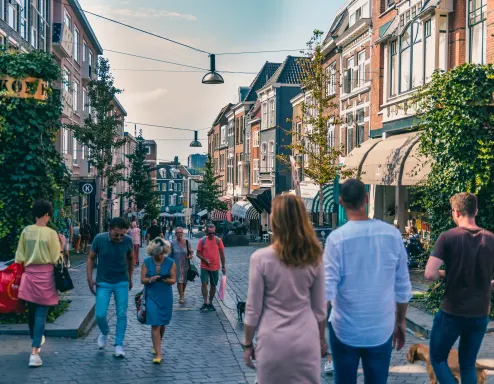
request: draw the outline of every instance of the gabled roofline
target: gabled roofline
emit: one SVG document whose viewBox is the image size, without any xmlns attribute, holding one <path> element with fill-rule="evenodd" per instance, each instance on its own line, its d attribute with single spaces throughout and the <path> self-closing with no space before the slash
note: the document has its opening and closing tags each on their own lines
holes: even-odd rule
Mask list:
<svg viewBox="0 0 494 384">
<path fill-rule="evenodd" d="M 79 0 L 69 0 L 69 6 L 73 4 L 72 8 L 82 23 L 84 28 L 85 28 L 90 40 L 96 49 L 98 55 L 103 55 L 103 49 L 96 36 L 85 14 L 78 1 Z"/>
</svg>

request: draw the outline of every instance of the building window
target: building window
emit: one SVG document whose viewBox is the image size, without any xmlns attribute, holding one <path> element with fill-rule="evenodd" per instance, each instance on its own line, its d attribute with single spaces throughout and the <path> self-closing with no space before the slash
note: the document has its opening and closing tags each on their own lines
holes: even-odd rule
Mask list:
<svg viewBox="0 0 494 384">
<path fill-rule="evenodd" d="M 269 128 L 274 127 L 276 123 L 275 108 L 275 100 L 273 97 L 269 102 Z"/>
<path fill-rule="evenodd" d="M 253 135 L 253 147 L 259 147 L 260 143 L 260 131 L 255 131 Z"/>
<path fill-rule="evenodd" d="M 72 155 L 73 163 L 76 164 L 78 163 L 77 148 L 77 141 L 74 135 L 73 134 L 72 149 Z"/>
<path fill-rule="evenodd" d="M 228 183 L 233 183 L 234 179 L 234 160 L 233 155 L 234 154 L 230 153 L 228 159 Z"/>
<path fill-rule="evenodd" d="M 336 62 L 329 65 L 326 69 L 326 90 L 327 96 L 331 96 L 336 94 Z"/>
<path fill-rule="evenodd" d="M 362 110 L 358 110 L 356 113 L 356 130 L 357 128 L 356 135 L 356 145 L 358 146 L 362 144 L 364 142 L 365 138 L 365 125 L 364 127 L 365 114 L 363 108 Z"/>
<path fill-rule="evenodd" d="M 351 114 L 347 114 L 346 118 L 347 136 L 346 149 L 346 153 L 349 154 L 353 149 L 353 138 L 354 126 L 353 113 L 349 113 Z"/>
<path fill-rule="evenodd" d="M 91 50 L 89 48 L 88 51 L 88 61 L 90 68 L 90 74 L 92 74 L 92 66 L 94 65 L 93 60 L 93 54 Z"/>
<path fill-rule="evenodd" d="M 390 54 L 391 58 L 390 63 L 390 96 L 394 96 L 397 94 L 398 86 L 398 58 L 397 51 L 398 41 L 396 40 L 390 43 Z"/>
<path fill-rule="evenodd" d="M 8 24 L 11 28 L 17 31 L 18 25 L 18 21 L 17 17 L 18 7 L 17 2 L 13 1 L 11 2 L 9 1 L 7 6 Z"/>
<path fill-rule="evenodd" d="M 27 18 L 28 18 L 27 11 L 28 13 L 28 8 L 27 6 L 28 0 L 21 0 L 20 13 L 20 33 L 23 39 L 27 41 L 28 41 Z"/>
<path fill-rule="evenodd" d="M 477 64 L 486 64 L 486 26 L 487 4 L 487 0 L 468 0 L 468 16 L 469 38 L 469 62 Z"/>
<path fill-rule="evenodd" d="M 268 127 L 268 104 L 267 102 L 263 102 L 261 106 L 262 114 L 261 121 L 261 125 L 262 129 L 267 129 Z"/>
<path fill-rule="evenodd" d="M 328 121 L 329 128 L 328 131 L 328 145 L 331 149 L 332 148 L 335 146 L 335 126 L 332 121 Z"/>
<path fill-rule="evenodd" d="M 253 173 L 252 178 L 254 186 L 259 184 L 259 159 L 254 159 L 253 162 Z"/>
<path fill-rule="evenodd" d="M 160 191 L 160 185 L 161 184 L 157 183 L 157 191 Z"/>
<path fill-rule="evenodd" d="M 221 129 L 221 133 L 219 134 L 221 134 L 220 138 L 221 142 L 222 145 L 226 144 L 227 140 L 226 135 L 226 126 L 222 126 Z"/>
<path fill-rule="evenodd" d="M 400 93 L 407 91 L 411 89 L 411 83 L 410 79 L 411 71 L 411 26 L 409 26 L 404 32 L 400 38 L 400 88 Z"/>
<path fill-rule="evenodd" d="M 165 183 L 162 183 L 162 191 L 166 191 L 167 189 L 167 182 L 163 182 Z"/>
<path fill-rule="evenodd" d="M 261 146 L 261 161 L 262 159 L 261 165 L 261 169 L 265 170 L 267 167 L 267 143 L 265 142 L 263 142 Z"/>
<path fill-rule="evenodd" d="M 87 90 L 84 88 L 83 87 L 82 94 L 82 103 L 83 101 L 82 110 L 85 111 L 86 111 L 87 107 Z"/>
<path fill-rule="evenodd" d="M 64 9 L 64 23 L 67 28 L 71 30 L 72 28 L 71 29 L 72 22 L 71 18 L 66 9 Z"/>
<path fill-rule="evenodd" d="M 144 151 L 146 155 L 150 155 L 151 154 L 151 150 L 150 146 L 145 146 L 144 149 Z"/>
<path fill-rule="evenodd" d="M 78 112 L 79 94 L 79 86 L 78 82 L 74 81 L 72 86 L 73 92 L 73 108 L 74 112 Z"/>
<path fill-rule="evenodd" d="M 399 87 L 399 92 L 402 93 L 410 90 L 423 84 L 424 68 L 424 58 L 422 32 L 422 28 L 420 23 L 414 22 L 407 27 L 400 38 L 400 42 Z"/>
<path fill-rule="evenodd" d="M 182 190 L 181 185 L 179 182 L 177 185 L 177 191 L 180 192 L 181 192 L 181 188 Z"/>
<path fill-rule="evenodd" d="M 161 206 L 166 206 L 166 195 L 160 195 L 160 198 Z"/>
<path fill-rule="evenodd" d="M 301 134 L 302 136 L 302 124 L 301 122 L 297 122 L 295 128 L 295 137 L 296 141 L 300 141 L 302 139 Z"/>
<path fill-rule="evenodd" d="M 70 73 L 68 69 L 64 67 L 62 77 L 63 75 L 63 87 L 66 92 L 69 92 L 70 88 Z"/>
<path fill-rule="evenodd" d="M 354 75 L 354 57 L 350 57 L 352 58 L 347 59 L 346 67 L 345 82 L 345 93 L 351 93 L 355 86 Z"/>
<path fill-rule="evenodd" d="M 63 128 L 62 129 L 62 151 L 64 154 L 68 154 L 69 148 L 69 133 L 67 129 Z"/>
<path fill-rule="evenodd" d="M 79 38 L 80 34 L 78 29 L 74 27 L 73 44 L 74 42 L 74 60 L 77 62 L 79 62 L 80 58 L 79 53 L 80 49 Z"/>
<path fill-rule="evenodd" d="M 269 144 L 268 162 L 268 166 L 270 169 L 274 169 L 275 152 L 274 149 L 274 141 L 270 141 Z"/>
<path fill-rule="evenodd" d="M 435 53 L 433 49 L 432 30 L 432 20 L 429 20 L 424 23 L 424 34 L 425 38 L 424 44 L 425 66 L 425 82 L 428 82 L 432 77 L 435 67 Z"/>
<path fill-rule="evenodd" d="M 246 132 L 245 136 L 246 140 L 245 151 L 246 153 L 250 153 L 251 141 L 251 134 L 250 132 Z"/>
<path fill-rule="evenodd" d="M 364 85 L 365 81 L 365 66 L 366 54 L 364 49 L 363 51 L 359 52 L 358 55 L 358 77 L 357 81 L 358 83 L 358 87 L 362 87 Z"/>
<path fill-rule="evenodd" d="M 85 62 L 87 59 L 87 44 L 85 40 L 83 40 L 82 51 L 82 60 Z"/>
<path fill-rule="evenodd" d="M 238 185 L 239 181 L 239 154 L 236 154 L 235 157 L 235 170 L 236 168 L 235 177 L 235 185 Z"/>
</svg>

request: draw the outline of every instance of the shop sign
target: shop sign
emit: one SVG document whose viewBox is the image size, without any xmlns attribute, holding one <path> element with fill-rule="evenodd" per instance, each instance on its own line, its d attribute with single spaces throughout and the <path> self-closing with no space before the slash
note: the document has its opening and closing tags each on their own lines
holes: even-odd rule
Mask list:
<svg viewBox="0 0 494 384">
<path fill-rule="evenodd" d="M 36 78 L 28 77 L 30 78 L 18 79 L 4 75 L 0 75 L 0 94 L 1 96 L 26 99 L 31 98 L 36 100 L 45 101 L 48 97 L 47 91 L 48 87 L 46 81 Z"/>
<path fill-rule="evenodd" d="M 80 183 L 80 192 L 85 195 L 90 195 L 94 193 L 95 192 L 95 188 L 94 183 L 90 183 L 89 182 L 85 183 Z"/>
</svg>

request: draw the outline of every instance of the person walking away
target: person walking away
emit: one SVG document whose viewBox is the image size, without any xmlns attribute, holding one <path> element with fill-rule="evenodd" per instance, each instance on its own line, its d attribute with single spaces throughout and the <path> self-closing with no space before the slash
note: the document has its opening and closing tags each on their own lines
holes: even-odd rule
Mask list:
<svg viewBox="0 0 494 384">
<path fill-rule="evenodd" d="M 177 288 L 179 295 L 179 304 L 184 304 L 185 302 L 184 294 L 187 283 L 187 276 L 189 268 L 190 262 L 193 256 L 193 250 L 191 245 L 188 240 L 184 239 L 184 229 L 178 226 L 175 232 L 176 238 L 171 244 L 171 256 L 175 262 L 176 266 L 177 284 Z"/>
<path fill-rule="evenodd" d="M 155 239 L 155 238 L 162 237 L 162 233 L 159 227 L 158 226 L 158 222 L 155 218 L 152 222 L 152 225 L 148 228 L 146 237 L 147 237 L 148 242 L 149 242 Z"/>
<path fill-rule="evenodd" d="M 169 240 L 173 240 L 173 228 L 174 226 L 173 221 L 170 221 L 170 225 L 169 229 L 168 238 Z"/>
<path fill-rule="evenodd" d="M 192 221 L 189 221 L 188 228 L 188 236 L 189 238 L 193 238 L 193 226 Z"/>
<path fill-rule="evenodd" d="M 143 224 L 141 234 L 141 246 L 142 248 L 147 237 L 147 231 L 148 227 L 147 224 Z"/>
<path fill-rule="evenodd" d="M 66 215 L 64 209 L 60 209 L 60 216 L 57 224 L 59 228 L 60 233 L 65 237 L 65 245 L 63 249 L 64 258 L 67 268 L 70 268 L 70 244 L 72 243 L 73 229 L 71 220 Z"/>
<path fill-rule="evenodd" d="M 91 227 L 88 223 L 87 218 L 84 218 L 82 224 L 80 228 L 81 240 L 81 247 L 82 253 L 87 253 L 88 251 L 88 244 L 90 239 L 91 233 Z"/>
<path fill-rule="evenodd" d="M 326 356 L 328 347 L 325 338 L 325 328 L 327 313 L 324 291 L 324 270 L 322 260 L 322 250 L 301 199 L 293 195 L 278 195 L 272 202 L 271 225 L 273 232 L 273 244 L 256 252 L 251 256 L 249 274 L 249 287 L 244 325 L 244 358 L 247 365 L 254 369 L 252 359 L 256 356 L 257 368 L 257 376 L 260 383 L 307 384 L 319 384 L 321 372 L 320 358 Z M 257 345 L 254 349 L 253 341 L 257 328 Z"/>
<path fill-rule="evenodd" d="M 153 364 L 161 364 L 162 358 L 162 340 L 165 333 L 166 327 L 170 322 L 172 317 L 173 301 L 173 293 L 172 286 L 176 281 L 176 264 L 174 260 L 168 256 L 172 250 L 169 242 L 161 238 L 155 238 L 145 250 L 150 257 L 145 258 L 141 271 L 141 282 L 145 285 L 146 301 L 146 324 L 151 326 L 151 332 L 153 347 L 153 352 L 156 356 L 153 360 Z"/>
<path fill-rule="evenodd" d="M 450 199 L 452 217 L 457 227 L 441 234 L 437 240 L 433 252 L 428 261 L 424 278 L 433 281 L 444 278 L 445 290 L 440 309 L 434 318 L 430 341 L 430 361 L 439 383 L 444 384 L 456 383 L 447 362 L 451 349 L 459 337 L 459 364 L 462 384 L 472 384 L 477 383 L 476 359 L 488 325 L 491 300 L 491 291 L 494 286 L 492 279 L 494 272 L 494 234 L 478 226 L 475 218 L 478 212 L 477 197 L 471 193 L 458 193 Z M 446 270 L 439 270 L 443 264 Z"/>
<path fill-rule="evenodd" d="M 137 224 L 134 220 L 131 224 L 131 227 L 129 231 L 133 242 L 134 250 L 134 262 L 135 266 L 139 266 L 139 252 L 141 236 L 140 232 L 141 232 L 137 225 Z"/>
<path fill-rule="evenodd" d="M 166 239 L 168 232 L 168 221 L 164 221 L 161 227 L 162 237 L 162 238 Z"/>
<path fill-rule="evenodd" d="M 78 222 L 76 222 L 74 227 L 73 230 L 73 241 L 74 249 L 77 254 L 80 254 L 81 235 L 80 232 L 80 223 Z"/>
<path fill-rule="evenodd" d="M 94 238 L 87 262 L 87 279 L 91 292 L 96 295 L 96 306 L 95 313 L 96 321 L 101 332 L 97 341 L 98 346 L 101 350 L 106 346 L 109 332 L 107 317 L 108 308 L 112 294 L 114 294 L 117 320 L 116 324 L 115 351 L 115 357 L 125 357 L 123 346 L 127 324 L 128 293 L 132 288 L 132 277 L 134 265 L 134 250 L 132 238 L 126 234 L 128 229 L 127 222 L 122 218 L 118 217 L 111 220 L 109 226 L 109 232 L 100 233 Z M 98 264 L 96 282 L 93 278 L 93 271 L 96 260 Z"/>
<path fill-rule="evenodd" d="M 331 233 L 327 239 L 324 254 L 324 261 L 326 276 L 326 300 L 331 311 L 329 327 L 330 341 L 333 356 L 335 384 L 351 384 L 357 382 L 357 372 L 361 359 L 366 383 L 385 384 L 388 377 L 392 348 L 399 350 L 404 346 L 406 334 L 405 317 L 409 301 L 412 297 L 411 286 L 407 264 L 407 255 L 400 232 L 391 225 L 367 217 L 366 210 L 368 195 L 364 184 L 356 179 L 349 179 L 341 185 L 339 201 L 345 210 L 349 221 L 344 225 Z"/>
<path fill-rule="evenodd" d="M 45 339 L 44 332 L 49 307 L 58 305 L 58 295 L 55 285 L 53 268 L 61 258 L 61 246 L 59 237 L 55 231 L 47 227 L 47 223 L 53 216 L 53 208 L 50 202 L 43 200 L 39 200 L 34 203 L 33 212 L 37 224 L 26 227 L 21 233 L 14 261 L 24 265 L 25 272 L 22 276 L 19 291 L 19 298 L 26 301 L 28 312 L 28 323 L 32 346 L 31 354 L 29 360 L 29 367 L 40 367 L 43 363 L 39 354 Z"/>
<path fill-rule="evenodd" d="M 200 309 L 202 311 L 216 311 L 216 310 L 213 304 L 213 300 L 216 293 L 216 289 L 219 279 L 220 259 L 223 274 L 226 274 L 224 247 L 222 240 L 215 236 L 216 230 L 214 224 L 208 224 L 206 230 L 207 236 L 204 237 L 199 241 L 197 249 L 197 255 L 201 262 L 201 274 L 202 292 L 204 303 Z M 209 295 L 208 292 L 208 284 L 210 284 Z"/>
</svg>

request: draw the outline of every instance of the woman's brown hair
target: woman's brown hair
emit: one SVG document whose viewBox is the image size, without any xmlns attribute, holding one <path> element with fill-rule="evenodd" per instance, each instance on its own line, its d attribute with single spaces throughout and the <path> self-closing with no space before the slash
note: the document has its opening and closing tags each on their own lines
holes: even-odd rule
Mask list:
<svg viewBox="0 0 494 384">
<path fill-rule="evenodd" d="M 276 196 L 272 204 L 271 223 L 273 231 L 273 245 L 283 263 L 288 266 L 301 267 L 312 265 L 316 265 L 322 260 L 322 250 L 302 201 L 299 197 L 289 194 Z"/>
</svg>

